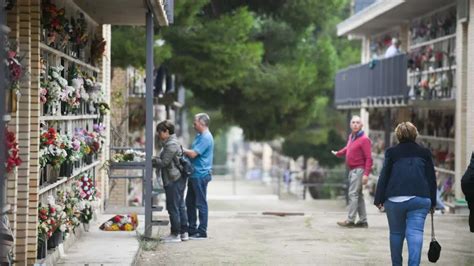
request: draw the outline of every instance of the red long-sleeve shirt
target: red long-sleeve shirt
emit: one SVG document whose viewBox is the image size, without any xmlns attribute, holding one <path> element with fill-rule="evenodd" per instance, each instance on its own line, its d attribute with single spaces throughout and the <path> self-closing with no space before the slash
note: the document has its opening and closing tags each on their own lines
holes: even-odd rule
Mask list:
<svg viewBox="0 0 474 266">
<path fill-rule="evenodd" d="M 371 171 L 372 166 L 373 162 L 371 152 L 371 142 L 369 138 L 363 133 L 354 140 L 352 138 L 352 134 L 350 134 L 348 140 L 347 145 L 336 153 L 336 156 L 341 157 L 345 155 L 346 159 L 346 164 L 351 170 L 357 168 L 364 168 L 364 175 L 368 176 Z"/>
</svg>

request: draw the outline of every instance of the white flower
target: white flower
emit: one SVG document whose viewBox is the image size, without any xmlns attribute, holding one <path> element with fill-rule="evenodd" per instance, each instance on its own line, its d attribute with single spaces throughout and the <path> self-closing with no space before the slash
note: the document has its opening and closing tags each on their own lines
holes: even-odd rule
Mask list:
<svg viewBox="0 0 474 266">
<path fill-rule="evenodd" d="M 76 208 L 80 211 L 84 210 L 86 207 L 86 202 L 82 200 L 80 201 L 76 204 Z"/>
<path fill-rule="evenodd" d="M 82 89 L 83 87 L 83 79 L 74 78 L 71 82 L 72 86 L 73 87 L 77 90 Z"/>
<path fill-rule="evenodd" d="M 82 189 L 85 191 L 89 190 L 89 188 L 90 187 L 86 186 Z"/>
<path fill-rule="evenodd" d="M 50 195 L 47 197 L 48 204 L 51 204 L 49 205 L 54 206 L 55 204 L 55 200 L 54 196 Z"/>
<path fill-rule="evenodd" d="M 66 225 L 65 224 L 61 224 L 61 226 L 59 228 L 61 232 L 65 232 L 66 229 Z"/>
<path fill-rule="evenodd" d="M 67 80 L 61 77 L 60 77 L 57 79 L 59 83 L 61 86 L 62 87 L 66 87 L 68 84 Z"/>
<path fill-rule="evenodd" d="M 91 79 L 86 79 L 85 81 L 85 85 L 91 87 L 89 86 L 93 86 L 93 83 Z"/>
<path fill-rule="evenodd" d="M 52 78 L 57 79 L 60 77 L 59 73 L 54 71 L 51 73 Z"/>
<path fill-rule="evenodd" d="M 90 179 L 88 177 L 84 177 L 83 181 L 84 180 L 86 182 Z"/>
</svg>

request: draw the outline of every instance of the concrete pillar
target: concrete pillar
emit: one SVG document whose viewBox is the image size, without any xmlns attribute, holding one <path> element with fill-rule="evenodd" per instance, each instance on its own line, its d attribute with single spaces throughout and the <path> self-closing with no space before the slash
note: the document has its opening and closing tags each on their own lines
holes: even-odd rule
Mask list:
<svg viewBox="0 0 474 266">
<path fill-rule="evenodd" d="M 369 122 L 369 116 L 370 116 L 369 112 L 366 107 L 362 107 L 360 110 L 360 114 L 361 120 L 363 124 L 363 129 L 366 135 L 369 136 L 370 131 Z"/>
<path fill-rule="evenodd" d="M 460 180 L 462 174 L 465 170 L 469 162 L 471 153 L 474 151 L 474 85 L 474 0 L 470 0 L 469 11 L 470 16 L 469 21 L 467 27 L 467 56 L 464 57 L 467 58 L 467 85 L 465 89 L 465 96 L 467 97 L 462 97 L 466 103 L 462 105 L 462 112 L 466 112 L 465 132 L 465 142 L 463 146 L 466 150 L 463 150 L 463 155 L 460 167 L 462 168 L 457 171 L 461 174 L 456 176 Z M 459 188 L 459 183 L 461 182 L 456 182 L 458 185 L 456 192 L 458 197 L 463 197 L 462 193 Z M 461 98 L 458 94 L 457 99 Z"/>
<path fill-rule="evenodd" d="M 371 58 L 370 43 L 370 37 L 368 36 L 366 36 L 362 38 L 361 45 L 361 63 L 364 64 L 369 62 Z"/>
<path fill-rule="evenodd" d="M 456 79 L 457 83 L 456 92 L 456 106 L 455 125 L 456 129 L 455 144 L 455 176 L 456 180 L 455 185 L 455 198 L 463 198 L 463 195 L 461 191 L 461 186 L 460 179 L 467 164 L 467 127 L 468 123 L 467 116 L 468 100 L 467 102 L 468 79 L 468 64 L 472 62 L 468 58 L 468 54 L 472 56 L 471 48 L 469 49 L 469 39 L 474 36 L 468 36 L 468 23 L 458 23 L 456 30 Z"/>
</svg>

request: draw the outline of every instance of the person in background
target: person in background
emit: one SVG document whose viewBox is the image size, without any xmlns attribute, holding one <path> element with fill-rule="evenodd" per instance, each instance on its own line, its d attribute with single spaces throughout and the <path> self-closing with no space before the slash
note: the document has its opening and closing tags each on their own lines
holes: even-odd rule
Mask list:
<svg viewBox="0 0 474 266">
<path fill-rule="evenodd" d="M 183 178 L 177 166 L 177 157 L 181 155 L 181 147 L 175 134 L 174 135 L 175 127 L 172 122 L 166 120 L 159 123 L 156 128 L 156 133 L 157 133 L 162 145 L 162 149 L 158 157 L 153 158 L 153 166 L 160 169 L 166 196 L 166 206 L 169 216 L 171 227 L 171 234 L 161 240 L 164 242 L 179 242 L 189 240 L 188 231 L 188 221 L 186 208 L 184 200 L 184 193 L 186 186 L 186 178 Z"/>
<path fill-rule="evenodd" d="M 400 41 L 398 39 L 394 38 L 392 38 L 391 44 L 387 49 L 384 56 L 386 58 L 392 57 L 397 55 L 401 53 L 400 48 L 399 50 L 400 45 Z"/>
<path fill-rule="evenodd" d="M 469 218 L 469 222 L 470 232 L 474 232 L 474 151 L 471 156 L 471 158 L 470 163 L 463 176 L 461 182 L 461 186 L 462 190 L 465 195 L 466 200 L 468 204 L 468 207 L 470 211 Z"/>
<path fill-rule="evenodd" d="M 368 227 L 366 210 L 362 187 L 367 184 L 369 175 L 372 168 L 373 162 L 371 152 L 371 142 L 362 129 L 363 125 L 360 116 L 353 116 L 350 123 L 351 133 L 348 138 L 347 145 L 342 149 L 338 151 L 331 151 L 335 156 L 339 157 L 346 156 L 346 166 L 350 169 L 348 177 L 349 181 L 349 185 L 348 194 L 349 198 L 348 215 L 347 219 L 336 223 L 343 227 L 359 227 L 366 228 Z M 359 220 L 356 224 L 355 220 L 358 212 Z"/>
<path fill-rule="evenodd" d="M 186 197 L 186 203 L 188 214 L 190 239 L 207 239 L 208 215 L 207 192 L 207 187 L 212 178 L 213 153 L 214 147 L 214 142 L 213 137 L 209 129 L 210 118 L 208 114 L 204 113 L 200 113 L 195 115 L 193 124 L 197 134 L 193 143 L 191 149 L 184 149 L 184 152 L 191 160 L 194 170 L 188 182 L 188 189 Z M 199 214 L 199 225 L 197 225 L 197 210 Z"/>
<path fill-rule="evenodd" d="M 381 171 L 374 200 L 374 203 L 379 209 L 384 207 L 386 212 L 389 226 L 390 236 L 390 246 L 392 265 L 402 265 L 403 257 L 402 259 L 403 243 L 406 237 L 408 246 L 408 265 L 420 265 L 425 220 L 429 211 L 433 212 L 436 205 L 436 195 L 437 191 L 435 171 L 430 150 L 426 149 L 415 142 L 418 135 L 417 129 L 411 122 L 402 122 L 396 127 L 395 132 L 399 144 L 386 150 L 384 160 L 384 165 Z"/>
</svg>

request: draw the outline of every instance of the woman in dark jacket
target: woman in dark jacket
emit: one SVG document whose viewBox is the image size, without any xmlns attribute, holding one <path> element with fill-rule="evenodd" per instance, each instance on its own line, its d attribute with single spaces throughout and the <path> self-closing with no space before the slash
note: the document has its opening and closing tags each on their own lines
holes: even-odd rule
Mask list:
<svg viewBox="0 0 474 266">
<path fill-rule="evenodd" d="M 170 235 L 162 239 L 163 242 L 179 242 L 189 240 L 188 231 L 188 222 L 187 213 L 184 200 L 184 193 L 186 186 L 187 179 L 182 176 L 177 166 L 178 156 L 181 156 L 182 150 L 177 138 L 174 132 L 175 128 L 172 122 L 166 120 L 159 123 L 156 128 L 157 134 L 162 144 L 162 149 L 159 156 L 153 159 L 153 165 L 160 170 L 166 195 L 166 207 L 169 214 L 171 229 Z"/>
<path fill-rule="evenodd" d="M 427 149 L 418 145 L 415 141 L 418 134 L 416 127 L 411 122 L 402 122 L 395 128 L 395 133 L 400 143 L 386 150 L 384 164 L 378 182 L 374 203 L 379 208 L 384 207 L 386 211 L 389 225 L 390 235 L 390 245 L 392 265 L 402 265 L 402 257 L 403 243 L 405 238 L 407 239 L 409 256 L 408 265 L 420 265 L 425 219 L 429 211 L 433 211 L 436 204 L 436 180 L 433 162 L 431 152 Z"/>
<path fill-rule="evenodd" d="M 471 156 L 471 159 L 470 164 L 466 170 L 466 171 L 463 176 L 461 182 L 461 187 L 466 199 L 470 211 L 469 220 L 470 231 L 474 233 L 474 151 Z"/>
</svg>

